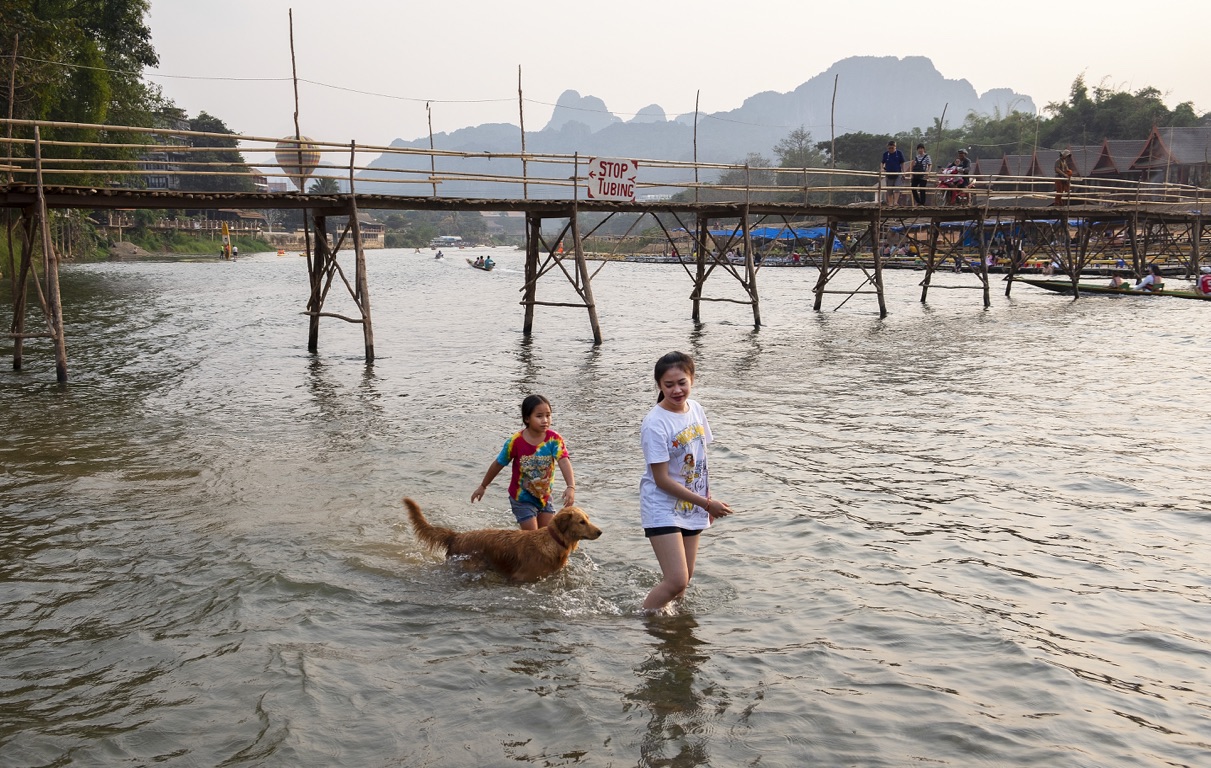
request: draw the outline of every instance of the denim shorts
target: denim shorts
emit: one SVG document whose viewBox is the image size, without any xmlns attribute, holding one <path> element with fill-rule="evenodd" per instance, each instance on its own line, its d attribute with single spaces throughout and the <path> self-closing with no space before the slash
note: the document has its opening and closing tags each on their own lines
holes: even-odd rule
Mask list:
<svg viewBox="0 0 1211 768">
<path fill-rule="evenodd" d="M 539 508 L 537 504 L 520 501 L 510 498 L 510 508 L 519 524 L 542 513 L 554 515 L 555 511 L 552 506 L 549 500 L 544 508 Z"/>
<path fill-rule="evenodd" d="M 665 527 L 645 528 L 644 532 L 645 537 L 650 538 L 658 536 L 677 533 L 681 534 L 683 538 L 697 536 L 703 531 L 700 529 L 686 529 L 675 526 L 663 526 Z"/>
</svg>

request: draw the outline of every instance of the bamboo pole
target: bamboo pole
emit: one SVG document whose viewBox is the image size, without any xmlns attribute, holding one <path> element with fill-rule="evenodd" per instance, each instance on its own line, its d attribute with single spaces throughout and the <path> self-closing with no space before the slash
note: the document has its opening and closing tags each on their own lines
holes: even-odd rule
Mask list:
<svg viewBox="0 0 1211 768">
<path fill-rule="evenodd" d="M 518 88 L 519 120 L 521 144 L 522 179 L 523 199 L 528 199 L 528 165 L 526 155 L 526 142 L 524 122 L 524 105 L 522 85 L 522 68 L 520 64 L 518 67 Z"/>
<path fill-rule="evenodd" d="M 356 141 L 350 141 L 350 171 L 349 175 L 350 191 L 349 197 L 350 213 L 350 221 L 355 251 L 355 276 L 356 290 L 355 301 L 361 310 L 364 341 L 365 360 L 368 365 L 372 365 L 375 359 L 373 329 L 371 314 L 371 306 L 368 282 L 367 266 L 361 233 L 358 209 L 354 185 L 355 181 L 353 170 L 356 151 Z"/>
<path fill-rule="evenodd" d="M 749 206 L 746 204 L 741 213 L 742 239 L 745 255 L 745 287 L 750 296 L 754 320 L 754 327 L 758 330 L 761 326 L 759 299 L 756 280 L 757 273 L 750 234 Z"/>
<path fill-rule="evenodd" d="M 878 245 L 882 220 L 882 205 L 875 209 L 872 222 L 871 239 L 874 250 L 874 273 L 873 280 L 876 291 L 880 317 L 886 317 L 888 313 L 886 305 L 882 275 L 882 253 Z"/>
<path fill-rule="evenodd" d="M 702 292 L 706 276 L 706 266 L 705 261 L 706 257 L 707 243 L 709 236 L 709 218 L 700 211 L 696 217 L 696 236 L 697 244 L 695 257 L 696 267 L 694 279 L 694 287 L 691 295 L 692 301 L 692 319 L 696 324 L 701 321 L 700 308 L 701 310 Z"/>
<path fill-rule="evenodd" d="M 833 196 L 832 188 L 834 180 L 832 175 L 836 169 L 835 126 L 835 114 L 836 98 L 839 80 L 839 73 L 834 76 L 834 84 L 830 112 L 830 169 L 828 203 L 831 206 L 833 202 Z"/>
<path fill-rule="evenodd" d="M 534 313 L 534 308 L 536 301 L 536 288 L 539 266 L 539 248 L 541 240 L 541 228 L 542 218 L 539 212 L 526 212 L 526 256 L 524 272 L 525 284 L 523 288 L 524 294 L 523 300 L 524 312 L 523 337 L 528 338 L 532 335 Z"/>
<path fill-rule="evenodd" d="M 311 298 L 307 308 L 310 313 L 308 320 L 308 351 L 314 353 L 318 351 L 319 313 L 322 308 L 322 300 L 319 293 L 321 262 L 318 242 L 313 255 L 310 231 L 309 211 L 305 206 L 302 210 L 304 241 L 308 272 L 311 285 Z M 305 178 L 302 174 L 303 167 L 302 138 L 299 117 L 299 103 L 297 69 L 293 29 L 293 10 L 288 8 L 290 50 L 291 58 L 294 105 L 293 117 L 297 155 L 297 166 L 299 170 L 299 192 L 304 193 Z"/>
<path fill-rule="evenodd" d="M 48 327 L 55 349 L 56 377 L 59 384 L 65 384 L 67 380 L 67 360 L 59 280 L 57 255 L 52 245 L 41 170 L 40 130 L 35 127 L 35 157 L 37 173 L 38 212 L 41 224 L 44 277 L 47 283 L 45 308 Z"/>
<path fill-rule="evenodd" d="M 431 168 L 431 177 L 433 197 L 438 197 L 437 186 L 437 176 L 435 166 L 435 152 L 434 137 L 432 125 L 430 102 L 426 101 L 426 106 L 428 126 L 428 131 L 430 151 L 429 156 Z"/>
<path fill-rule="evenodd" d="M 700 90 L 696 91 L 693 131 L 693 152 L 694 174 L 694 184 L 695 204 L 698 204 L 700 200 L 699 187 L 700 182 L 699 175 L 698 152 L 698 142 L 697 138 L 698 132 L 699 102 L 700 94 Z M 697 307 L 695 307 L 695 319 L 697 315 Z"/>
<path fill-rule="evenodd" d="M 594 346 L 599 346 L 602 342 L 602 336 L 593 296 L 588 270 L 579 229 L 577 208 L 574 203 L 572 215 L 571 230 L 576 261 L 577 273 L 580 284 L 579 290 L 587 307 L 592 333 Z"/>
<path fill-rule="evenodd" d="M 922 288 L 920 302 L 926 303 L 932 276 L 937 266 L 937 246 L 940 233 L 940 219 L 934 217 L 930 222 L 930 227 L 927 239 L 927 250 L 925 274 L 920 284 Z"/>
<path fill-rule="evenodd" d="M 824 292 L 828 281 L 831 258 L 835 241 L 837 237 L 836 218 L 828 217 L 826 228 L 826 239 L 823 250 L 817 279 L 814 291 L 813 310 L 821 311 Z"/>
<path fill-rule="evenodd" d="M 984 236 L 983 219 L 978 222 L 977 228 L 978 234 L 978 252 L 980 260 L 980 269 L 978 274 L 982 284 L 983 304 L 985 309 L 990 308 L 991 304 L 989 286 L 988 257 L 988 245 Z"/>
<path fill-rule="evenodd" d="M 12 121 L 13 117 L 15 97 L 15 81 L 17 57 L 19 42 L 19 33 L 15 33 L 11 58 L 8 97 L 8 117 L 9 121 L 6 132 L 7 144 L 6 162 L 7 168 L 7 183 L 11 185 L 13 181 L 12 131 L 13 127 Z"/>
<path fill-rule="evenodd" d="M 14 340 L 13 361 L 13 371 L 20 371 L 23 367 L 23 344 L 25 336 L 25 316 L 28 299 L 29 274 L 32 270 L 33 248 L 33 232 L 35 212 L 33 206 L 27 206 L 22 212 L 20 219 L 22 226 L 22 244 L 20 266 L 15 281 L 13 295 L 14 314 L 10 332 Z M 40 290 L 35 273 L 35 284 Z"/>
</svg>

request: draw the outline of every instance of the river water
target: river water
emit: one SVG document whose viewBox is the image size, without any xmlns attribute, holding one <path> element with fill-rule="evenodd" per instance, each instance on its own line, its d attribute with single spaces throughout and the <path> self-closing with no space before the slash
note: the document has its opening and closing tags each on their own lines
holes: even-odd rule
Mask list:
<svg viewBox="0 0 1211 768">
<path fill-rule="evenodd" d="M 348 766 L 1197 766 L 1211 763 L 1211 414 L 1207 305 L 1173 298 L 1063 297 L 1021 285 L 983 309 L 978 290 L 935 290 L 920 304 L 917 272 L 887 272 L 889 316 L 880 320 L 870 294 L 811 311 L 812 269 L 764 269 L 759 276 L 764 326 L 755 332 L 747 306 L 706 302 L 701 326 L 690 322 L 690 281 L 678 265 L 607 264 L 593 282 L 605 342 L 595 349 L 584 309 L 538 307 L 532 342 L 521 337 L 522 251 L 495 250 L 496 272 L 469 270 L 463 256 L 386 250 L 368 254 L 378 359 L 364 366 L 360 328 L 325 318 L 317 356 L 306 353 L 306 270 L 297 255 L 257 254 L 234 262 L 112 263 L 63 268 L 71 384 L 59 390 L 46 343 L 29 342 L 25 372 L 0 371 L 0 766 Z M 513 525 L 500 478 L 477 505 L 468 498 L 534 390 L 547 395 L 573 456 L 580 502 L 605 531 L 556 576 L 525 587 L 462 571 L 421 550 L 404 523 L 400 497 L 415 497 L 433 520 L 460 529 Z M 638 524 L 639 422 L 653 401 L 652 363 L 672 348 L 694 353 L 700 369 L 695 394 L 711 416 L 713 492 L 737 511 L 704 535 L 695 583 L 675 615 L 644 618 L 638 607 L 659 571 Z M 568 302 L 572 295 L 558 269 L 541 281 L 539 299 Z M 707 295 L 739 298 L 736 281 L 717 271 Z M 945 273 L 934 283 L 971 286 L 974 277 Z M 327 309 L 349 313 L 336 285 Z M 835 285 L 858 285 L 850 270 Z"/>
</svg>

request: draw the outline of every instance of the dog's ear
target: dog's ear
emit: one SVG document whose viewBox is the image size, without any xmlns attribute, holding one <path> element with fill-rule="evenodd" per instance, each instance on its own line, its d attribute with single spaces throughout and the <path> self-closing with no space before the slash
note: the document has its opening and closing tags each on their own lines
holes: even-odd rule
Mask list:
<svg viewBox="0 0 1211 768">
<path fill-rule="evenodd" d="M 556 530 L 562 534 L 568 534 L 577 517 L 574 511 L 569 513 L 570 507 L 565 507 L 552 520 L 550 524 L 555 526 Z M 562 514 L 567 511 L 569 514 Z"/>
</svg>

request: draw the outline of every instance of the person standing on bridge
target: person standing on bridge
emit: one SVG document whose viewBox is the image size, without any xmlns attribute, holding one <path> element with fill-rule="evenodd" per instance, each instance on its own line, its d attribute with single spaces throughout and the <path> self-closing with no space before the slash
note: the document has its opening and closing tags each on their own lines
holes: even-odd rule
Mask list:
<svg viewBox="0 0 1211 768">
<path fill-rule="evenodd" d="M 1055 197 L 1052 206 L 1060 206 L 1064 204 L 1064 196 L 1071 191 L 1071 179 L 1077 170 L 1070 149 L 1061 150 L 1054 167 L 1056 177 L 1055 184 Z"/>
<path fill-rule="evenodd" d="M 900 193 L 898 189 L 902 182 L 902 176 L 903 166 L 906 160 L 905 156 L 897 147 L 897 143 L 893 140 L 888 142 L 887 149 L 882 155 L 881 168 L 885 175 L 885 182 L 887 186 L 886 202 L 890 205 L 900 205 Z"/>
<path fill-rule="evenodd" d="M 916 153 L 912 162 L 912 174 L 911 179 L 912 195 L 915 205 L 923 207 L 926 203 L 926 192 L 927 174 L 932 170 L 932 160 L 924 144 L 917 144 Z"/>
</svg>

